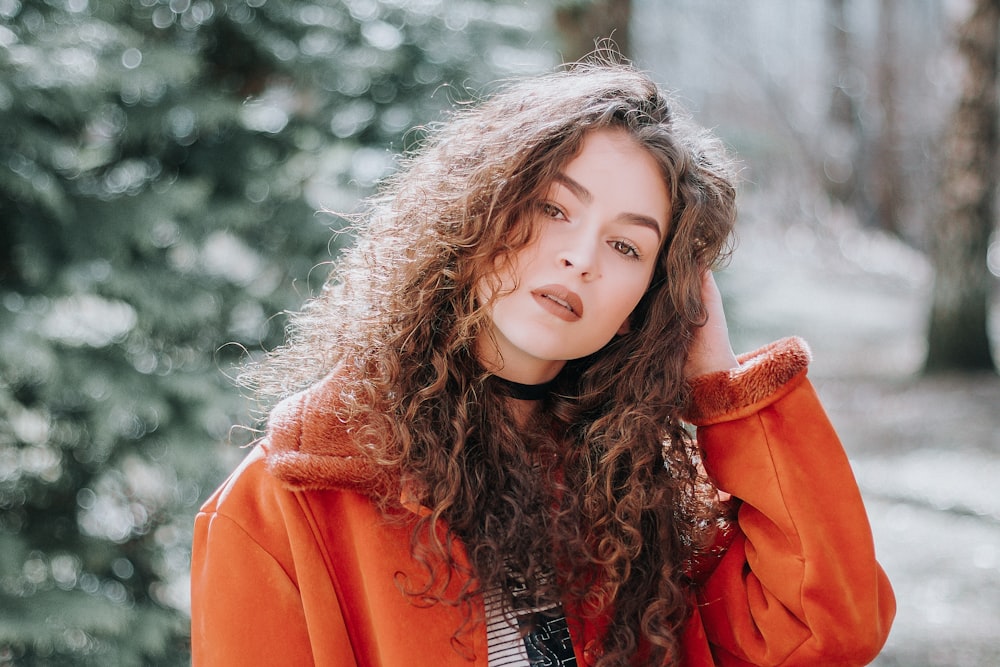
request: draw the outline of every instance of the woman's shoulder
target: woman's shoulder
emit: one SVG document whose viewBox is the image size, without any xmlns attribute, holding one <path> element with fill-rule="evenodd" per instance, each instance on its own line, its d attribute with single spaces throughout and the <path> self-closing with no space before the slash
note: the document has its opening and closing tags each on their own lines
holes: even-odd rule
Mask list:
<svg viewBox="0 0 1000 667">
<path fill-rule="evenodd" d="M 271 507 L 282 502 L 281 496 L 286 493 L 279 482 L 267 470 L 265 449 L 259 444 L 253 447 L 236 468 L 205 502 L 200 509 L 200 514 L 206 514 L 224 516 L 241 525 L 257 523 L 255 517 L 267 515 Z"/>
</svg>

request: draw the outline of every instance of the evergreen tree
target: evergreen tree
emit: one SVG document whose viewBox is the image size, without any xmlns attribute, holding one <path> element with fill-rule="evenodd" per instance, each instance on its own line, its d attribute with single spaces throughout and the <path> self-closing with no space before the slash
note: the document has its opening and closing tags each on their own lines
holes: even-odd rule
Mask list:
<svg viewBox="0 0 1000 667">
<path fill-rule="evenodd" d="M 339 219 L 317 209 L 349 210 L 392 165 L 391 155 L 420 137 L 406 128 L 436 118 L 436 111 L 474 87 L 518 69 L 541 69 L 552 61 L 541 49 L 544 15 L 520 2 L 317 0 L 0 0 L 0 665 L 123 665 L 188 663 L 187 579 L 192 514 L 243 452 L 232 445 L 254 437 L 229 428 L 245 420 L 246 404 L 224 375 L 246 352 L 278 344 L 284 322 L 273 314 L 295 307 L 322 281 Z"/>
</svg>

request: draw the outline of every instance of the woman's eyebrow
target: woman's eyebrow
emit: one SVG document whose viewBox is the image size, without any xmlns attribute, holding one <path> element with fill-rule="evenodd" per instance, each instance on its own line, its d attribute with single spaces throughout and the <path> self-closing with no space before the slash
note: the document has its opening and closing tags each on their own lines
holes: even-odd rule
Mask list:
<svg viewBox="0 0 1000 667">
<path fill-rule="evenodd" d="M 556 174 L 555 180 L 567 187 L 579 200 L 586 204 L 591 204 L 593 200 L 591 192 L 581 184 L 565 174 L 561 172 Z"/>
<path fill-rule="evenodd" d="M 588 189 L 578 182 L 562 172 L 558 172 L 555 176 L 554 180 L 568 188 L 579 200 L 588 205 L 593 202 L 593 195 Z M 662 233 L 660 225 L 657 220 L 648 216 L 639 213 L 625 212 L 620 217 L 625 219 L 631 223 L 650 228 L 655 231 L 658 240 L 662 240 Z"/>
</svg>

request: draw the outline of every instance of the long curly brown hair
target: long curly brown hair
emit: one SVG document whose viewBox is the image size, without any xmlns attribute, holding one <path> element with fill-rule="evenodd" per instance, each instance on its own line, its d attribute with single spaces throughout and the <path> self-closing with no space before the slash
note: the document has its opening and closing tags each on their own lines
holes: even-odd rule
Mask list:
<svg viewBox="0 0 1000 667">
<path fill-rule="evenodd" d="M 681 417 L 688 401 L 684 368 L 693 331 L 706 317 L 700 294 L 701 274 L 726 252 L 736 213 L 731 163 L 715 139 L 688 122 L 651 78 L 626 64 L 586 62 L 537 78 L 508 83 L 482 103 L 458 107 L 446 122 L 426 129 L 422 144 L 383 185 L 356 226 L 357 242 L 339 259 L 322 293 L 292 317 L 287 345 L 273 353 L 256 378 L 275 394 L 288 393 L 340 367 L 345 417 L 351 420 L 363 450 L 379 465 L 388 467 L 429 511 L 414 527 L 411 549 L 426 573 L 405 578 L 406 591 L 425 600 L 465 606 L 468 620 L 455 637 L 470 626 L 472 601 L 486 589 L 509 591 L 512 578 L 526 585 L 531 600 L 540 605 L 567 601 L 575 611 L 610 617 L 599 665 L 626 665 L 639 654 L 651 664 L 677 661 L 679 636 L 691 604 L 684 567 L 711 530 L 713 508 L 697 466 L 697 448 Z M 658 161 L 672 205 L 669 229 L 649 288 L 632 314 L 629 330 L 592 355 L 568 363 L 556 380 L 556 390 L 525 427 L 514 422 L 510 402 L 475 358 L 476 339 L 489 333 L 488 315 L 475 287 L 530 240 L 532 212 L 561 167 L 576 154 L 586 133 L 605 128 L 624 130 Z M 458 575 L 465 583 L 457 597 L 442 591 Z M 384 498 L 387 511 L 399 498 Z"/>
</svg>

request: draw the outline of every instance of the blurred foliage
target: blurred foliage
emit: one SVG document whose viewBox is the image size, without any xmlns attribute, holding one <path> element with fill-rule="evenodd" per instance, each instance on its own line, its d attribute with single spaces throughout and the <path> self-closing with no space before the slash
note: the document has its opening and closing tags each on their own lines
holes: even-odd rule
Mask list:
<svg viewBox="0 0 1000 667">
<path fill-rule="evenodd" d="M 481 84 L 516 71 L 547 68 L 545 8 L 515 1 L 357 0 L 0 0 L 0 665 L 108 665 L 188 663 L 187 579 L 191 520 L 198 505 L 241 455 L 229 425 L 246 421 L 246 404 L 225 375 L 246 352 L 279 343 L 284 321 L 272 315 L 297 306 L 325 272 L 311 270 L 332 255 L 331 237 L 340 220 L 317 209 L 348 211 L 393 164 L 391 156 L 420 137 L 406 129 L 435 118 L 437 110 Z"/>
</svg>

